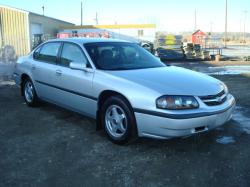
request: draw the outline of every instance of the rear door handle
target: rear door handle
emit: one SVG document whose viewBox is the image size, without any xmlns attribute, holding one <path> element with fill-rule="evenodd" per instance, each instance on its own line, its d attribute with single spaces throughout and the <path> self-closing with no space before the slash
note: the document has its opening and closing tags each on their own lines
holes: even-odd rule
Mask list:
<svg viewBox="0 0 250 187">
<path fill-rule="evenodd" d="M 61 76 L 62 75 L 62 71 L 60 70 L 56 70 L 56 75 Z"/>
</svg>

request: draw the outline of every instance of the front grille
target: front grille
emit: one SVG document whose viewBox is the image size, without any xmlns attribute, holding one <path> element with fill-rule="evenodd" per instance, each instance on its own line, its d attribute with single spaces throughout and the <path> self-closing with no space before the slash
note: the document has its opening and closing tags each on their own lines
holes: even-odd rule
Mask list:
<svg viewBox="0 0 250 187">
<path fill-rule="evenodd" d="M 222 104 L 227 100 L 227 95 L 223 89 L 222 91 L 215 95 L 200 96 L 199 98 L 207 105 L 210 106 L 214 106 Z"/>
</svg>

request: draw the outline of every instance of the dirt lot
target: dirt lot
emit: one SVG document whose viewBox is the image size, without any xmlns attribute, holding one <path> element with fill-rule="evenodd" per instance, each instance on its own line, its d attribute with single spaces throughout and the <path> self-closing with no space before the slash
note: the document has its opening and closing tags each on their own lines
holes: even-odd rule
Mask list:
<svg viewBox="0 0 250 187">
<path fill-rule="evenodd" d="M 29 108 L 25 105 L 17 87 L 9 82 L 1 82 L 0 89 L 0 186 L 121 186 L 237 186 L 250 186 L 250 99 L 249 95 L 250 85 L 250 75 L 226 75 L 217 77 L 225 82 L 237 99 L 237 107 L 232 120 L 224 126 L 207 133 L 183 139 L 175 139 L 163 141 L 147 139 L 140 139 L 133 144 L 124 146 L 115 145 L 108 141 L 103 132 L 95 132 L 95 121 L 48 104 L 43 104 L 37 108 Z"/>
</svg>

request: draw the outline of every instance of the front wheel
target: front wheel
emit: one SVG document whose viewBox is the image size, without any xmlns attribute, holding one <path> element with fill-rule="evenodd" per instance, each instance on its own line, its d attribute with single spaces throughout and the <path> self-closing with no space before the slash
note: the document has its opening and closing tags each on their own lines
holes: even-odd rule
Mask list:
<svg viewBox="0 0 250 187">
<path fill-rule="evenodd" d="M 101 110 L 101 119 L 106 133 L 109 138 L 113 142 L 117 144 L 124 144 L 135 138 L 137 134 L 136 131 L 136 124 L 135 120 L 134 115 L 125 99 L 119 96 L 112 96 L 104 102 L 104 103 Z"/>
<path fill-rule="evenodd" d="M 37 105 L 38 101 L 38 99 L 36 93 L 35 88 L 32 82 L 29 78 L 27 78 L 23 81 L 22 85 L 23 83 L 22 90 L 22 94 L 24 97 L 24 99 L 26 103 L 28 106 L 32 106 L 32 107 Z"/>
</svg>

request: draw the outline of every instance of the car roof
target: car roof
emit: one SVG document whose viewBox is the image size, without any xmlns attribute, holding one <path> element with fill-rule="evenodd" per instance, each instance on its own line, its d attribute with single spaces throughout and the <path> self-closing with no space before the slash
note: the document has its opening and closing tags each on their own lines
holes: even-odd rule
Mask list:
<svg viewBox="0 0 250 187">
<path fill-rule="evenodd" d="M 64 42 L 62 41 L 68 42 L 72 42 L 80 44 L 92 43 L 105 42 L 123 42 L 132 43 L 132 42 L 124 40 L 117 39 L 103 38 L 88 38 L 79 37 L 75 38 L 71 38 L 59 39 L 54 39 L 47 41 L 49 42 L 53 41 L 57 41 Z"/>
</svg>

